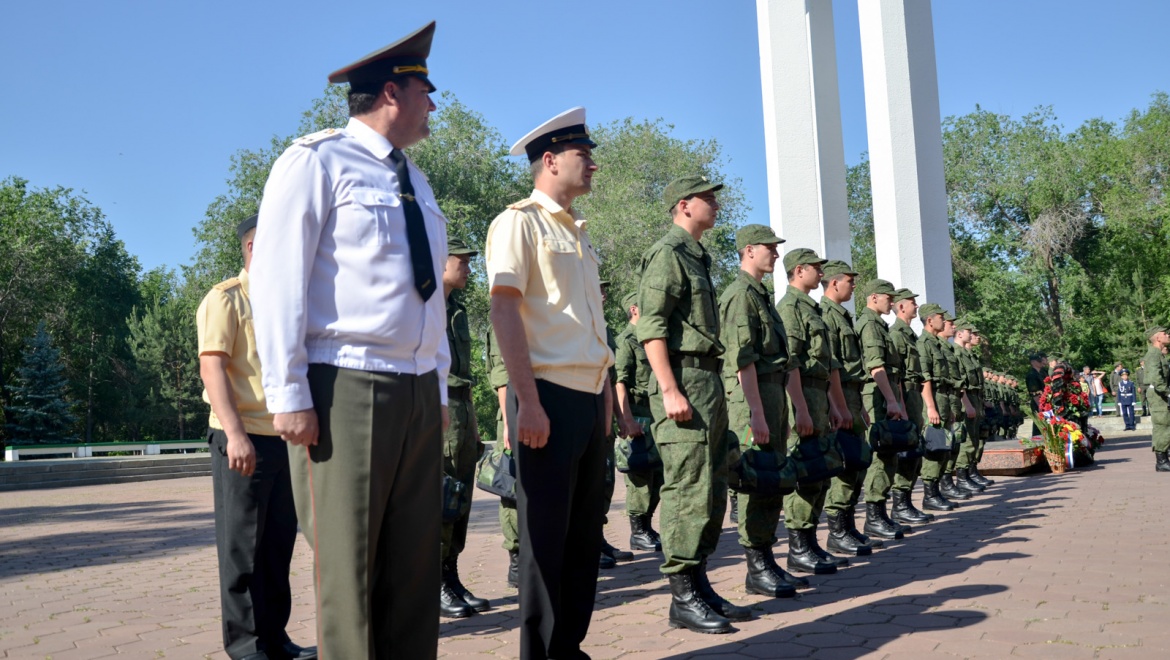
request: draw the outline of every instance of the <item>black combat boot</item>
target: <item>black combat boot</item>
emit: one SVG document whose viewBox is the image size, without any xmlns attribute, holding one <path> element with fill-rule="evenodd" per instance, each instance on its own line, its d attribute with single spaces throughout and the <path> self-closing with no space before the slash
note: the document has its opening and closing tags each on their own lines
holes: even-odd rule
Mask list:
<svg viewBox="0 0 1170 660">
<path fill-rule="evenodd" d="M 832 563 L 839 567 L 846 567 L 850 565 L 850 561 L 846 557 L 833 555 L 820 546 L 816 527 L 809 530 L 808 539 L 810 550 L 824 561 Z"/>
<path fill-rule="evenodd" d="M 633 559 L 633 553 L 626 551 L 622 551 L 609 544 L 607 540 L 603 536 L 602 540 L 601 551 L 603 555 L 610 557 L 614 562 L 628 561 Z"/>
<path fill-rule="evenodd" d="M 955 475 L 955 483 L 958 488 L 974 495 L 982 492 L 986 489 L 970 479 L 968 468 L 956 468 Z"/>
<path fill-rule="evenodd" d="M 509 565 L 507 573 L 507 585 L 513 588 L 518 588 L 518 551 L 509 551 Z"/>
<path fill-rule="evenodd" d="M 951 500 L 963 501 L 972 498 L 970 493 L 957 487 L 952 474 L 947 473 L 943 475 L 940 481 L 940 492 L 946 499 Z"/>
<path fill-rule="evenodd" d="M 921 512 L 913 506 L 911 499 L 910 492 L 894 489 L 891 494 L 893 506 L 891 516 L 894 522 L 902 524 L 920 524 L 930 522 L 934 520 L 934 516 Z"/>
<path fill-rule="evenodd" d="M 866 502 L 866 521 L 863 528 L 865 533 L 870 536 L 890 540 L 901 539 L 905 536 L 903 530 L 890 520 L 885 512 L 886 504 L 882 502 Z"/>
<path fill-rule="evenodd" d="M 856 504 L 849 506 L 845 521 L 849 535 L 856 540 L 859 544 L 866 545 L 874 549 L 879 549 L 884 547 L 884 542 L 876 538 L 870 538 L 857 529 L 855 525 L 856 511 Z"/>
<path fill-rule="evenodd" d="M 989 487 L 995 484 L 995 481 L 989 479 L 979 473 L 977 465 L 974 465 L 969 468 L 969 476 L 974 482 L 985 488 Z"/>
<path fill-rule="evenodd" d="M 749 608 L 734 605 L 717 594 L 710 583 L 707 573 L 707 559 L 703 558 L 699 566 L 694 570 L 695 586 L 699 595 L 705 603 L 720 615 L 732 621 L 745 621 L 751 619 L 751 612 Z"/>
<path fill-rule="evenodd" d="M 780 578 L 797 589 L 804 589 L 810 587 L 810 583 L 807 578 L 796 576 L 784 570 L 776 561 L 773 549 L 769 548 L 767 557 L 773 572 L 780 576 Z"/>
<path fill-rule="evenodd" d="M 475 613 L 474 609 L 454 592 L 446 581 L 442 581 L 440 585 L 440 616 L 447 618 L 465 618 L 471 616 Z"/>
<path fill-rule="evenodd" d="M 730 621 L 713 610 L 698 594 L 694 577 L 694 568 L 680 573 L 668 575 L 672 599 L 669 610 L 668 623 L 673 628 L 683 628 L 700 633 L 717 634 L 732 632 Z"/>
<path fill-rule="evenodd" d="M 848 515 L 848 510 L 842 510 L 829 516 L 828 520 L 830 532 L 827 542 L 827 549 L 853 556 L 864 556 L 872 554 L 872 547 L 866 544 L 862 544 L 849 534 L 848 526 L 845 520 Z"/>
<path fill-rule="evenodd" d="M 1170 456 L 1168 456 L 1168 452 L 1155 452 L 1156 460 L 1156 471 L 1161 472 L 1170 472 Z"/>
<path fill-rule="evenodd" d="M 939 490 L 939 482 L 923 480 L 923 489 L 924 493 L 923 502 L 923 508 L 927 510 L 940 511 L 952 511 L 958 506 L 942 496 Z"/>
<path fill-rule="evenodd" d="M 745 588 L 748 593 L 778 598 L 790 598 L 795 596 L 797 589 L 772 569 L 775 564 L 771 546 L 757 548 L 745 547 L 744 549 L 747 560 L 747 575 L 745 579 Z"/>
<path fill-rule="evenodd" d="M 811 548 L 808 539 L 814 534 L 816 530 L 800 530 L 788 529 L 789 545 L 787 560 L 787 566 L 789 570 L 807 573 L 820 574 L 834 574 L 838 571 L 835 563 L 822 560 Z"/>
<path fill-rule="evenodd" d="M 457 558 L 449 558 L 443 565 L 443 571 L 442 576 L 443 580 L 450 588 L 452 592 L 458 596 L 468 605 L 477 612 L 483 612 L 491 609 L 489 600 L 477 597 L 473 594 L 462 584 L 458 573 L 457 562 Z"/>
<path fill-rule="evenodd" d="M 629 515 L 631 532 L 630 541 L 630 547 L 635 550 L 652 551 L 661 551 L 661 545 L 657 535 L 651 527 L 649 515 L 635 514 Z"/>
</svg>

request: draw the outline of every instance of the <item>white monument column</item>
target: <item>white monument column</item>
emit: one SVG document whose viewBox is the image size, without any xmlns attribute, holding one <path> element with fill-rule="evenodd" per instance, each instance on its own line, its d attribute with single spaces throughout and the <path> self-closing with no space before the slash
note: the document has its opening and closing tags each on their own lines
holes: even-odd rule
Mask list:
<svg viewBox="0 0 1170 660">
<path fill-rule="evenodd" d="M 919 294 L 919 303 L 932 302 L 955 311 L 941 135 L 939 97 L 930 0 L 858 0 L 878 274 L 898 287 L 907 287 Z"/>
<path fill-rule="evenodd" d="M 799 247 L 812 248 L 825 258 L 851 261 L 841 117 L 831 0 L 757 0 L 757 10 L 761 63 L 770 224 L 787 242 L 780 246 L 781 254 Z M 777 273 L 777 293 L 783 295 L 783 273 Z"/>
</svg>

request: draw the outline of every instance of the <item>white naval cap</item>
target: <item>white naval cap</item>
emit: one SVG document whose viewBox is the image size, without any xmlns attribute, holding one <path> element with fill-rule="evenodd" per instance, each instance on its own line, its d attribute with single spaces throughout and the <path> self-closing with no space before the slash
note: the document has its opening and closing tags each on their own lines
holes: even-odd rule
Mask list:
<svg viewBox="0 0 1170 660">
<path fill-rule="evenodd" d="M 539 159 L 548 148 L 555 144 L 583 144 L 593 147 L 597 146 L 589 137 L 585 124 L 586 112 L 584 107 L 578 106 L 562 112 L 533 130 L 519 140 L 511 147 L 510 155 L 517 156 L 526 154 L 531 162 Z"/>
</svg>

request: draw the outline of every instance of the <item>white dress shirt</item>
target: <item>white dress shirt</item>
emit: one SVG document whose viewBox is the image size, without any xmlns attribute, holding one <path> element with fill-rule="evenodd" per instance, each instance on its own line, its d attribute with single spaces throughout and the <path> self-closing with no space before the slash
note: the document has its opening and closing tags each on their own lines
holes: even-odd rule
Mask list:
<svg viewBox="0 0 1170 660">
<path fill-rule="evenodd" d="M 386 138 L 353 117 L 344 130 L 325 131 L 298 139 L 276 160 L 266 184 L 260 210 L 250 275 L 256 343 L 262 367 L 262 382 L 268 409 L 272 413 L 294 412 L 314 407 L 307 381 L 308 363 L 328 364 L 346 368 L 419 375 L 438 369 L 441 402 L 447 404 L 446 380 L 451 358 L 445 332 L 445 304 L 441 286 L 425 304 L 415 288 L 399 182 L 389 156 L 393 147 Z M 410 162 L 410 176 L 426 225 L 437 283 L 441 281 L 447 255 L 446 220 L 424 175 Z"/>
</svg>

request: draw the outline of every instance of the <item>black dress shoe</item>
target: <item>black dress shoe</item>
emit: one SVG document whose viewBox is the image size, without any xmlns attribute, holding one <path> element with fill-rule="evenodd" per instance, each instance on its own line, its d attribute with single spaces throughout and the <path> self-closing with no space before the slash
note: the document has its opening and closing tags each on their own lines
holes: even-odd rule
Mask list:
<svg viewBox="0 0 1170 660">
<path fill-rule="evenodd" d="M 241 660 L 270 660 L 270 656 L 262 651 L 260 652 L 253 653 L 238 659 Z"/>
<path fill-rule="evenodd" d="M 602 551 L 599 556 L 599 569 L 606 570 L 615 568 L 616 562 L 613 558 L 607 555 Z"/>
<path fill-rule="evenodd" d="M 301 647 L 290 641 L 281 645 L 280 651 L 283 655 L 278 656 L 271 653 L 269 655 L 273 658 L 280 657 L 286 660 L 316 660 L 318 655 L 316 646 L 305 647 Z"/>
<path fill-rule="evenodd" d="M 622 551 L 611 545 L 603 538 L 601 549 L 601 552 L 609 557 L 616 562 L 621 561 L 628 561 L 633 559 L 633 553 L 626 551 Z"/>
</svg>

